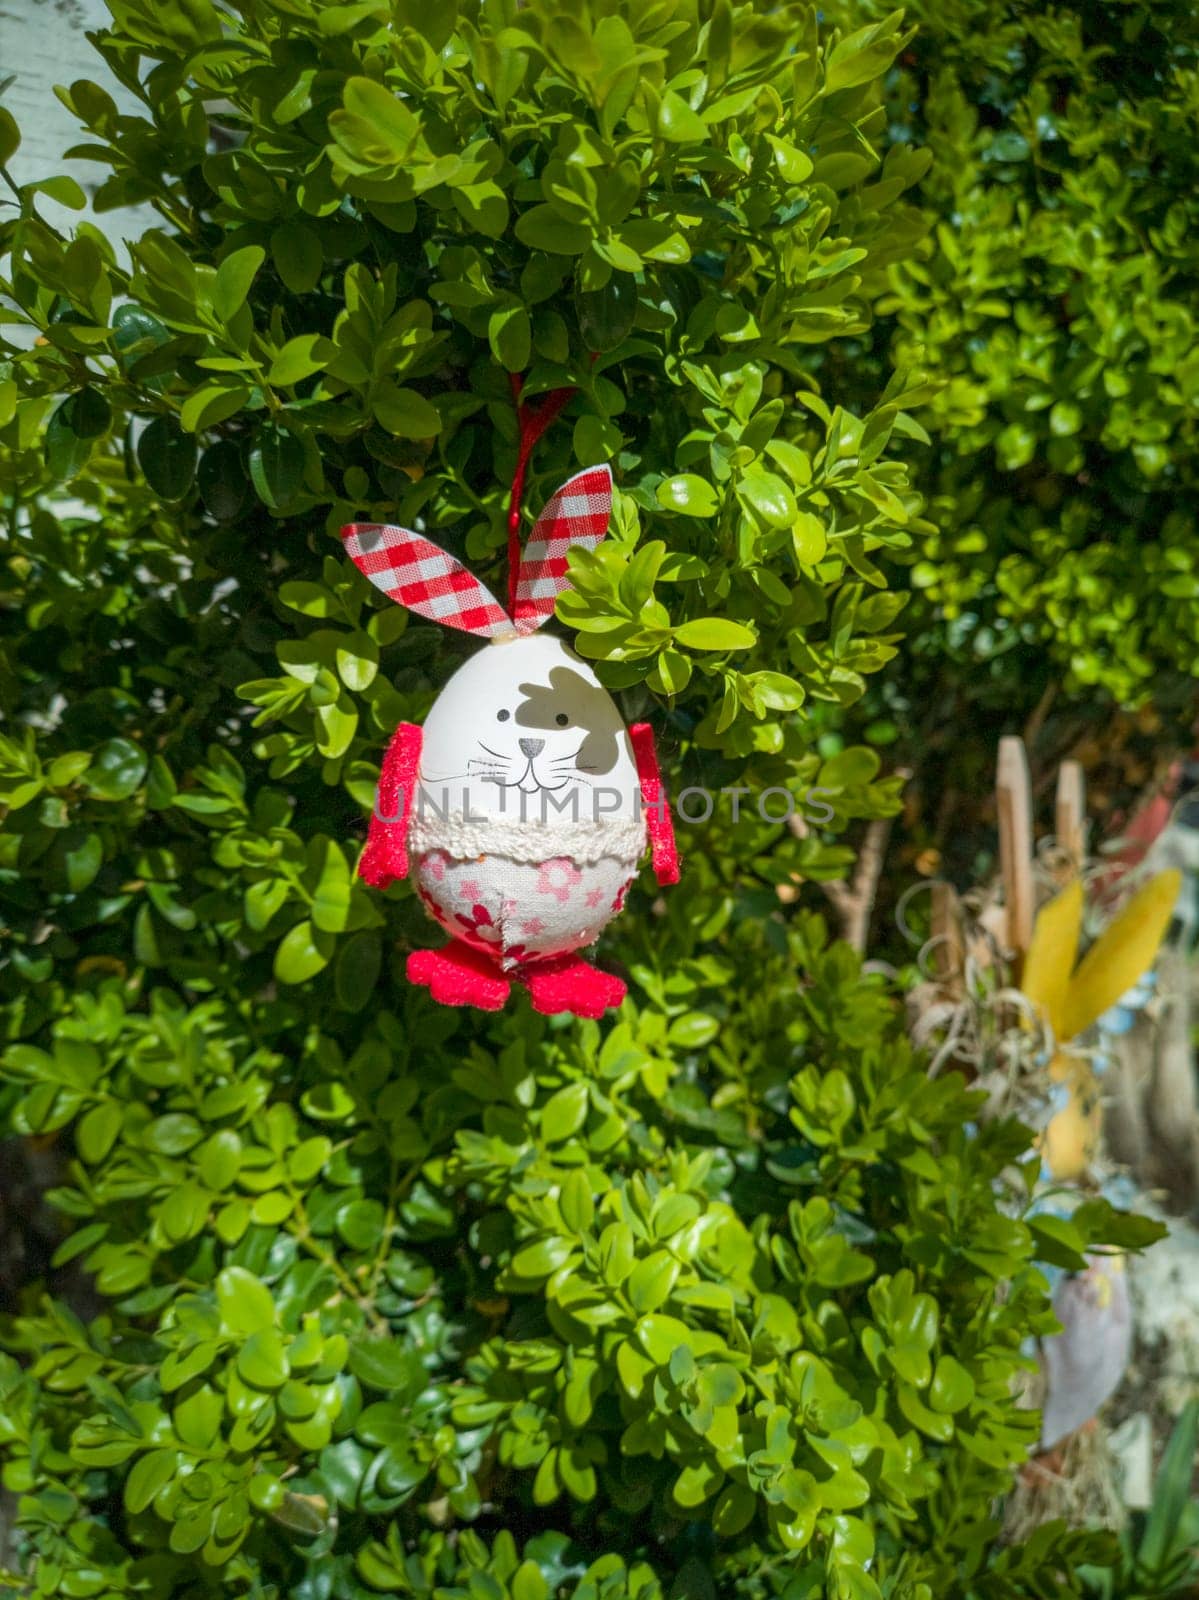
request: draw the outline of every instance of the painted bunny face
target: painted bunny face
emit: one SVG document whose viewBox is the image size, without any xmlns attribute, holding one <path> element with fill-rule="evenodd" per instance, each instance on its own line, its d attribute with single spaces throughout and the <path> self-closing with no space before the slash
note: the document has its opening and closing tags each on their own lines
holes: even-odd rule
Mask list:
<svg viewBox="0 0 1199 1600">
<path fill-rule="evenodd" d="M 420 615 L 492 642 L 451 677 L 426 720 L 419 776 L 425 803 L 443 817 L 497 817 L 542 823 L 636 820 L 639 789 L 635 759 L 619 711 L 588 666 L 560 640 L 536 634 L 567 587 L 568 552 L 573 548 L 595 549 L 606 533 L 613 495 L 610 469 L 591 467 L 569 479 L 545 504 L 521 557 L 510 615 L 485 586 L 454 557 L 419 534 L 392 525 L 354 524 L 342 530 L 346 549 L 361 572 L 399 604 Z"/>
<path fill-rule="evenodd" d="M 451 815 L 470 814 L 542 821 L 591 821 L 605 817 L 634 818 L 639 783 L 629 739 L 618 709 L 591 669 L 563 642 L 550 636 L 535 635 L 499 641 L 472 656 L 450 679 L 425 721 L 420 777 L 426 804 Z"/>
</svg>

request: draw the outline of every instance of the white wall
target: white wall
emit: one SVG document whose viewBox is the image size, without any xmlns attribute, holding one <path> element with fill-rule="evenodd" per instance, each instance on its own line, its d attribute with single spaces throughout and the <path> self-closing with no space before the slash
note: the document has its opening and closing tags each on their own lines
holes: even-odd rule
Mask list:
<svg viewBox="0 0 1199 1600">
<path fill-rule="evenodd" d="M 110 74 L 102 58 L 89 44 L 85 32 L 106 26 L 110 19 L 104 0 L 0 0 L 0 81 L 12 77 L 0 100 L 18 122 L 23 142 L 9 168 L 18 185 L 65 172 L 76 179 L 91 198 L 107 170 L 93 162 L 63 159 L 63 151 L 89 138 L 53 92 L 55 84 L 66 86 L 83 77 L 101 85 L 123 110 L 136 110 L 137 102 Z M 53 226 L 66 231 L 85 214 L 116 243 L 139 234 L 158 219 L 148 207 L 127 207 L 97 215 L 70 210 L 40 196 L 38 210 Z"/>
</svg>

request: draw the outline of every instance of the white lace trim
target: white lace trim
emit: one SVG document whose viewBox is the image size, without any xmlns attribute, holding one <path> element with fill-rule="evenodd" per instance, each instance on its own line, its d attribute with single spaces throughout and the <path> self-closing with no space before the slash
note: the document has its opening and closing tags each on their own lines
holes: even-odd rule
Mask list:
<svg viewBox="0 0 1199 1600">
<path fill-rule="evenodd" d="M 576 862 L 590 862 L 608 858 L 632 864 L 638 862 L 646 847 L 645 818 L 626 818 L 525 820 L 498 818 L 439 817 L 430 813 L 410 819 L 410 847 L 415 856 L 437 848 L 456 858 L 466 860 L 490 853 L 518 861 L 537 863 L 562 855 Z"/>
</svg>

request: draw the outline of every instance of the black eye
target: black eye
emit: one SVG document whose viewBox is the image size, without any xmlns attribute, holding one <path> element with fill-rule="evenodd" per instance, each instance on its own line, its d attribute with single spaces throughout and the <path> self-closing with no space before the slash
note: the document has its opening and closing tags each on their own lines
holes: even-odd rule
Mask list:
<svg viewBox="0 0 1199 1600">
<path fill-rule="evenodd" d="M 511 713 L 506 709 L 502 709 L 497 714 L 497 720 L 501 722 L 509 720 Z"/>
<path fill-rule="evenodd" d="M 558 726 L 566 726 L 569 721 L 569 717 L 565 712 L 561 712 L 556 715 L 555 720 Z"/>
</svg>

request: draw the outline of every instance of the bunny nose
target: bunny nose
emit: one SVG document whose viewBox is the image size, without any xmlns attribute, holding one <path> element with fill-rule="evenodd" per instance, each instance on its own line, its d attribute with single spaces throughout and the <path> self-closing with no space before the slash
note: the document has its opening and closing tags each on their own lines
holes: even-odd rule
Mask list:
<svg viewBox="0 0 1199 1600">
<path fill-rule="evenodd" d="M 518 742 L 520 749 L 525 756 L 531 760 L 544 750 L 545 740 L 538 739 L 521 738 Z"/>
</svg>

